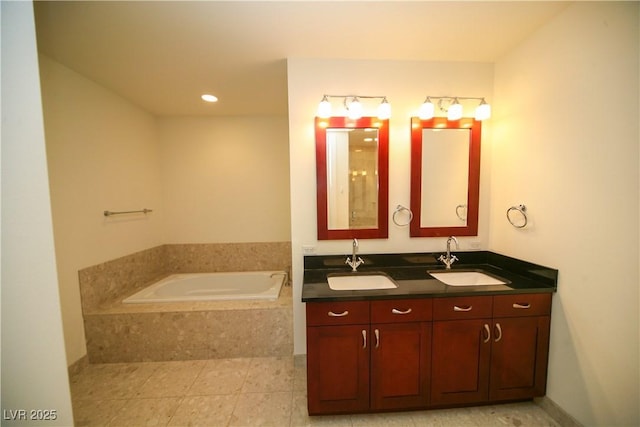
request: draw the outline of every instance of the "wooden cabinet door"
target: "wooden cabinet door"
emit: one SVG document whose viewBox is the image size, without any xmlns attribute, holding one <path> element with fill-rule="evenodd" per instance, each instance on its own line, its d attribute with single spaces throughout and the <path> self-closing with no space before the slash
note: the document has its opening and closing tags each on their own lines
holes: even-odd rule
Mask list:
<svg viewBox="0 0 640 427">
<path fill-rule="evenodd" d="M 532 317 L 519 317 L 494 319 L 492 345 L 490 388 L 490 400 L 495 401 L 531 398 L 545 395 L 546 384 L 550 320 L 550 316 L 534 316 Z"/>
<path fill-rule="evenodd" d="M 322 414 L 364 412 L 369 409 L 369 351 L 370 343 L 369 324 L 365 325 L 319 326 L 307 327 L 307 363 L 308 385 L 308 410 L 310 415 Z"/>
<path fill-rule="evenodd" d="M 430 358 L 431 334 L 431 324 L 423 322 L 409 322 L 405 323 L 372 324 L 371 361 L 371 405 L 373 410 L 406 409 L 425 408 L 428 403 L 428 393 Z"/>
<path fill-rule="evenodd" d="M 482 402 L 488 400 L 489 372 L 491 349 L 491 336 L 490 329 L 491 321 L 487 319 L 471 319 L 467 320 L 437 321 L 433 322 L 433 332 L 431 382 L 431 404 L 435 406 L 461 404 Z"/>
</svg>

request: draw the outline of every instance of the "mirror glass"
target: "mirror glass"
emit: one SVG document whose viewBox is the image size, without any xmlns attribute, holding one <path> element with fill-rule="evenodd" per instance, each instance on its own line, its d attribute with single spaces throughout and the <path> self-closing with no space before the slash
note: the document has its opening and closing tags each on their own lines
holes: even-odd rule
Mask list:
<svg viewBox="0 0 640 427">
<path fill-rule="evenodd" d="M 456 121 L 449 121 L 445 118 L 438 117 L 428 120 L 412 118 L 411 185 L 411 208 L 415 218 L 410 227 L 410 236 L 415 237 L 432 237 L 454 235 L 462 236 L 477 235 L 479 186 L 479 171 L 481 122 L 470 119 L 463 119 Z"/>
<path fill-rule="evenodd" d="M 366 116 L 355 120 L 342 117 L 333 117 L 328 119 L 316 118 L 316 159 L 318 218 L 318 239 L 386 238 L 388 233 L 387 219 L 388 179 L 388 121 Z"/>
<path fill-rule="evenodd" d="M 378 223 L 377 213 L 378 197 L 378 128 L 352 129 L 328 128 L 326 134 L 328 225 L 329 230 L 376 228 Z"/>
<path fill-rule="evenodd" d="M 421 197 L 421 204 L 420 227 L 443 227 L 466 226 L 466 207 L 468 192 L 468 161 L 470 137 L 470 132 L 469 128 L 459 129 L 432 129 L 428 128 L 422 130 Z M 440 181 L 441 185 L 430 185 Z"/>
</svg>

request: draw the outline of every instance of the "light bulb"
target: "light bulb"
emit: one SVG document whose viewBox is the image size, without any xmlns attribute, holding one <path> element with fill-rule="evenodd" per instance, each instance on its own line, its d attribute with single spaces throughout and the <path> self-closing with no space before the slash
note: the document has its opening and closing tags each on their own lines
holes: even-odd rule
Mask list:
<svg viewBox="0 0 640 427">
<path fill-rule="evenodd" d="M 448 110 L 447 115 L 448 120 L 453 121 L 458 120 L 463 117 L 462 116 L 463 112 L 462 105 L 458 103 L 457 97 L 455 100 L 454 98 L 454 103 L 450 106 Z"/>
<path fill-rule="evenodd" d="M 476 109 L 475 114 L 475 119 L 479 121 L 485 120 L 490 118 L 491 116 L 491 107 L 490 105 L 486 103 L 484 99 L 483 98 L 480 104 Z"/>
<path fill-rule="evenodd" d="M 418 115 L 421 120 L 426 120 L 430 119 L 434 117 L 435 109 L 434 105 L 431 101 L 429 97 L 428 96 L 424 103 L 420 106 L 419 110 Z"/>
<path fill-rule="evenodd" d="M 363 108 L 357 97 L 354 97 L 351 103 L 349 103 L 348 108 L 348 117 L 351 119 L 358 119 L 362 117 L 362 112 Z"/>
<path fill-rule="evenodd" d="M 378 113 L 377 115 L 379 119 L 384 120 L 389 119 L 391 116 L 391 107 L 386 98 L 385 96 L 382 101 L 380 105 L 378 107 Z"/>
<path fill-rule="evenodd" d="M 218 101 L 218 98 L 215 96 L 211 94 L 203 94 L 202 96 L 201 94 L 201 99 L 205 101 L 206 102 L 213 103 Z"/>
<path fill-rule="evenodd" d="M 318 107 L 317 114 L 318 117 L 323 118 L 329 118 L 331 115 L 331 111 L 332 109 L 331 104 L 328 99 L 326 95 L 325 95 L 320 103 Z"/>
</svg>

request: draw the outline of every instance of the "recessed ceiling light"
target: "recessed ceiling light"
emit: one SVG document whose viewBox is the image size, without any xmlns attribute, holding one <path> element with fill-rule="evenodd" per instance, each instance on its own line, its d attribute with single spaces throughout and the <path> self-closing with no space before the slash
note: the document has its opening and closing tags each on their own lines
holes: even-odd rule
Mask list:
<svg viewBox="0 0 640 427">
<path fill-rule="evenodd" d="M 218 99 L 216 96 L 209 94 L 204 94 L 200 96 L 204 101 L 212 103 L 218 101 Z"/>
</svg>

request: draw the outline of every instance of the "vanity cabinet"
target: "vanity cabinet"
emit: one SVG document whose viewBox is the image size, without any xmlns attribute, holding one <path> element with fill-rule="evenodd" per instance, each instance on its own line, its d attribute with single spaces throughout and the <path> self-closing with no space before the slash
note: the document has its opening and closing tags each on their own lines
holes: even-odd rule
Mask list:
<svg viewBox="0 0 640 427">
<path fill-rule="evenodd" d="M 371 305 L 371 326 L 374 338 L 371 350 L 371 408 L 375 410 L 408 409 L 424 408 L 428 403 L 428 396 L 431 349 L 431 326 L 432 300 L 409 299 L 401 300 L 373 301 Z"/>
<path fill-rule="evenodd" d="M 530 398 L 545 395 L 551 300 L 551 294 L 515 294 L 511 295 L 443 298 L 434 300 L 431 405 L 438 406 L 504 401 Z"/>
<path fill-rule="evenodd" d="M 544 395 L 546 386 L 551 300 L 551 293 L 518 294 L 362 301 L 307 302 L 307 361 L 308 409 L 310 415 L 366 412 L 453 406 L 526 399 Z"/>
<path fill-rule="evenodd" d="M 433 324 L 433 342 L 432 363 L 431 404 L 436 405 L 461 404 L 486 401 L 488 397 L 489 374 L 491 350 L 489 326 L 492 314 L 492 297 L 476 296 L 468 297 L 439 298 L 434 301 Z"/>
<path fill-rule="evenodd" d="M 549 342 L 551 305 L 551 294 L 526 294 L 522 295 L 493 296 L 493 330 L 489 397 L 491 401 L 497 401 L 521 399 L 543 396 L 546 390 L 546 384 Z"/>
<path fill-rule="evenodd" d="M 370 361 L 369 354 L 370 338 L 369 325 L 370 319 L 369 302 L 365 301 L 347 302 L 308 303 L 306 308 L 307 320 L 307 352 L 308 410 L 310 415 L 329 413 L 342 413 L 363 412 L 369 409 L 369 371 Z"/>
<path fill-rule="evenodd" d="M 431 328 L 431 300 L 387 300 L 383 301 L 329 302 L 307 304 L 307 360 L 308 406 L 309 414 L 343 413 L 398 409 L 423 408 L 428 404 L 428 392 Z"/>
</svg>

